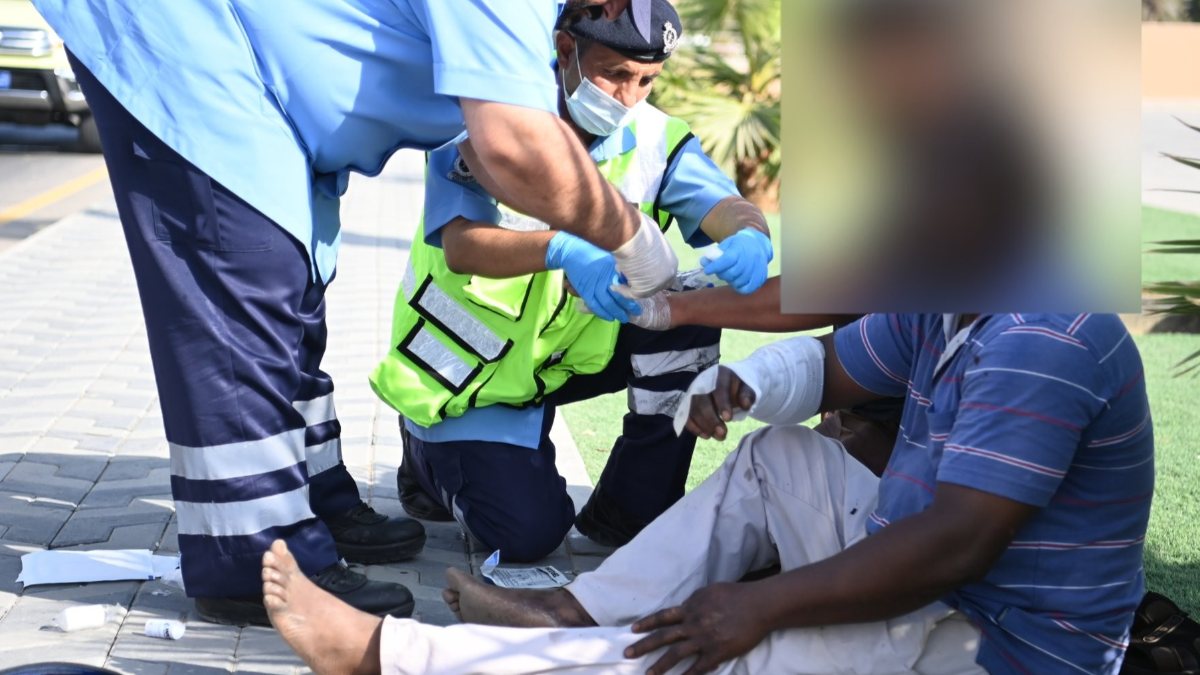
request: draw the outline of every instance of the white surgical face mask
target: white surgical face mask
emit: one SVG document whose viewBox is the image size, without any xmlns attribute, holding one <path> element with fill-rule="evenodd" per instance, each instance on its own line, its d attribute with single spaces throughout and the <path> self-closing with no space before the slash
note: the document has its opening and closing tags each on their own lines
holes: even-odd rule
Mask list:
<svg viewBox="0 0 1200 675">
<path fill-rule="evenodd" d="M 589 79 L 582 75 L 577 42 L 575 48 L 575 59 L 580 79 L 580 83 L 566 101 L 568 111 L 575 123 L 585 131 L 599 137 L 607 137 L 617 132 L 627 121 L 633 110 L 605 92 Z M 565 73 L 562 78 L 565 91 Z"/>
</svg>

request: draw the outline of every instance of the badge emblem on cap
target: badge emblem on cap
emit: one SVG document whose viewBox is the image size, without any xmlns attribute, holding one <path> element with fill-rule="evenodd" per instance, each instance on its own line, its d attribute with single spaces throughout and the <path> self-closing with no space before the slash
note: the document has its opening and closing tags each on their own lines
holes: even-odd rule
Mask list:
<svg viewBox="0 0 1200 675">
<path fill-rule="evenodd" d="M 679 34 L 675 26 L 669 21 L 664 24 L 663 41 L 663 52 L 670 55 L 677 47 L 679 43 Z"/>
</svg>

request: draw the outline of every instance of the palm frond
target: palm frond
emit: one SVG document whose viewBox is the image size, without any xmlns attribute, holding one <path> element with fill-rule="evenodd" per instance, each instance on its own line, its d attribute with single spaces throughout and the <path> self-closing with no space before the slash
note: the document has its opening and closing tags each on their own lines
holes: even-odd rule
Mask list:
<svg viewBox="0 0 1200 675">
<path fill-rule="evenodd" d="M 1163 152 L 1162 155 L 1176 162 L 1192 168 L 1200 169 L 1200 159 L 1186 157 Z"/>
</svg>

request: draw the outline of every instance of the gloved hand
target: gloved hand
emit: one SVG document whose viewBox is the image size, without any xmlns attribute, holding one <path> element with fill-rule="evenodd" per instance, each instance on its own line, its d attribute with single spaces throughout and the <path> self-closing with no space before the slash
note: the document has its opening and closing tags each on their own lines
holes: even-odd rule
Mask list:
<svg viewBox="0 0 1200 675">
<path fill-rule="evenodd" d="M 626 297 L 643 298 L 651 296 L 673 283 L 678 271 L 678 259 L 657 223 L 644 213 L 640 213 L 640 226 L 635 236 L 612 253 L 617 262 L 617 268 L 625 278 L 625 284 L 620 287 L 619 292 Z"/>
<path fill-rule="evenodd" d="M 714 274 L 734 288 L 739 294 L 750 294 L 757 290 L 766 282 L 768 274 L 768 265 L 773 258 L 773 249 L 770 238 L 759 230 L 752 228 L 745 228 L 718 244 L 723 254 L 714 260 L 704 260 L 703 268 L 706 274 Z"/>
<path fill-rule="evenodd" d="M 671 329 L 671 309 L 669 301 L 670 293 L 666 292 L 660 292 L 650 297 L 638 300 L 641 311 L 640 315 L 633 317 L 629 323 L 644 329 L 654 331 L 665 331 Z"/>
<path fill-rule="evenodd" d="M 559 232 L 550 241 L 546 256 L 546 267 L 550 270 L 563 270 L 572 286 L 594 314 L 604 320 L 629 322 L 630 317 L 642 313 L 636 301 L 623 297 L 612 289 L 619 283 L 615 259 L 611 254 L 578 237 L 565 232 Z"/>
</svg>

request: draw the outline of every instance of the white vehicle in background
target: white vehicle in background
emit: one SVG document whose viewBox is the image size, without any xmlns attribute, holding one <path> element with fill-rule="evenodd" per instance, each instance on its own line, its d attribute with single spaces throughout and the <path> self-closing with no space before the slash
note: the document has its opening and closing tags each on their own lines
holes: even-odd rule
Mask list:
<svg viewBox="0 0 1200 675">
<path fill-rule="evenodd" d="M 100 139 L 86 101 L 70 68 L 63 43 L 28 0 L 0 0 L 0 122 L 35 125 L 66 124 L 79 128 L 79 148 L 87 152 L 100 152 Z"/>
</svg>

